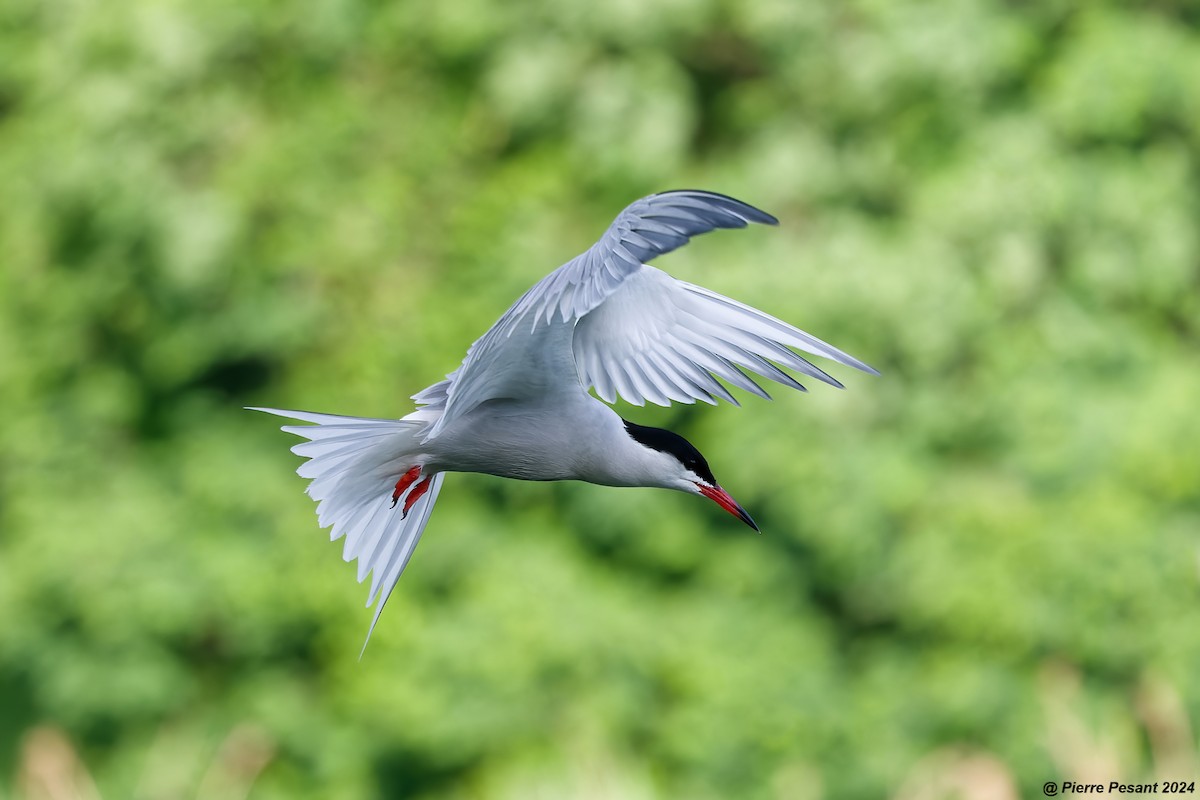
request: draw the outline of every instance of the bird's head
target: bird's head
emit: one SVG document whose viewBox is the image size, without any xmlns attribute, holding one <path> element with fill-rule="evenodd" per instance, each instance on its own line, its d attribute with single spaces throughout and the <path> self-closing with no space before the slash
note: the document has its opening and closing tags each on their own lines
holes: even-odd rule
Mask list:
<svg viewBox="0 0 1200 800">
<path fill-rule="evenodd" d="M 750 516 L 716 481 L 707 462 L 701 453 L 683 437 L 668 430 L 642 426 L 622 419 L 630 437 L 643 447 L 661 454 L 659 473 L 656 477 L 656 486 L 705 496 L 758 532 L 758 527 Z"/>
</svg>

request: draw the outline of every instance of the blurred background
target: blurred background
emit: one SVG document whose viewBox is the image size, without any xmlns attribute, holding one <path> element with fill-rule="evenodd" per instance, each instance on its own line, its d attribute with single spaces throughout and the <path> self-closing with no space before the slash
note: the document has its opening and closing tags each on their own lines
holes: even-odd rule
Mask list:
<svg viewBox="0 0 1200 800">
<path fill-rule="evenodd" d="M 1200 9 L 1192 2 L 663 0 L 492 2 L 3 0 L 0 16 L 0 795 L 21 800 L 167 798 L 993 798 L 1037 796 L 1048 780 L 1196 780 L 1200 687 L 1200 233 Z M 625 417 L 685 433 L 763 527 L 759 537 L 708 503 L 669 492 L 523 483 L 454 475 L 361 663 L 366 593 L 318 525 L 278 422 L 240 407 L 268 405 L 368 416 L 401 416 L 527 286 L 592 243 L 628 201 L 670 187 L 724 191 L 778 215 L 781 227 L 709 234 L 657 265 L 793 322 L 881 369 L 881 379 L 832 368 L 847 385 L 722 408 L 618 409 Z"/>
</svg>

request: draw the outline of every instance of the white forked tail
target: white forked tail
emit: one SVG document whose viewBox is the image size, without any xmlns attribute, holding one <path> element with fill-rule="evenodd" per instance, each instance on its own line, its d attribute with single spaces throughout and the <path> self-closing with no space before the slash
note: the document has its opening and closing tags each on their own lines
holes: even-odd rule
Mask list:
<svg viewBox="0 0 1200 800">
<path fill-rule="evenodd" d="M 406 496 L 392 500 L 397 481 L 414 467 L 413 455 L 418 452 L 429 422 L 420 411 L 403 420 L 361 418 L 267 408 L 251 409 L 314 425 L 283 425 L 282 430 L 310 440 L 290 448 L 293 452 L 308 459 L 296 472 L 311 481 L 306 491 L 318 504 L 318 521 L 321 528 L 332 526 L 331 541 L 345 537 L 343 558 L 348 562 L 358 559 L 358 579 L 361 583 L 369 572 L 373 575 L 367 606 L 378 600 L 364 646 L 364 651 L 387 600 L 411 556 L 428 521 L 445 475 L 422 476 L 432 480 L 426 487 L 409 479 Z"/>
</svg>

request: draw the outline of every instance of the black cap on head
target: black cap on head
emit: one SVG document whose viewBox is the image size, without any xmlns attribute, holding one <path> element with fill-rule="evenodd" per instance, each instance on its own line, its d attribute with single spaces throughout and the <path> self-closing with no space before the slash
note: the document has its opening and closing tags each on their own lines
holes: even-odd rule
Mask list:
<svg viewBox="0 0 1200 800">
<path fill-rule="evenodd" d="M 631 438 L 648 448 L 660 451 L 674 456 L 685 468 L 689 469 L 712 486 L 718 485 L 705 459 L 699 451 L 683 437 L 668 430 L 644 426 L 623 420 L 625 427 Z"/>
</svg>

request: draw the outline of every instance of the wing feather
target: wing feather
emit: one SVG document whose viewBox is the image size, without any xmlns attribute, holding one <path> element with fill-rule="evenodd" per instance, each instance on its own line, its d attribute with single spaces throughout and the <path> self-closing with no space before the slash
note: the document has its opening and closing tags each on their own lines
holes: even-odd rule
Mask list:
<svg viewBox="0 0 1200 800">
<path fill-rule="evenodd" d="M 750 223 L 778 224 L 773 216 L 725 195 L 683 189 L 644 197 L 622 210 L 597 243 L 532 286 L 469 350 L 462 364 L 445 381 L 417 395 L 414 400 L 442 413 L 426 435 L 431 439 L 453 420 L 494 396 L 520 397 L 527 393 L 552 391 L 554 382 L 574 385 L 578 372 L 574 365 L 564 368 L 564 360 L 544 359 L 542 363 L 530 363 L 552 348 L 561 348 L 565 361 L 574 362 L 570 336 L 577 321 L 602 304 L 648 261 L 684 245 L 691 237 L 719 228 L 741 228 Z M 642 372 L 641 368 L 615 369 L 595 387 L 602 397 L 615 398 L 614 391 L 626 397 L 648 395 L 653 402 L 670 403 L 669 394 L 659 383 L 670 379 Z M 554 334 L 555 327 L 566 329 L 565 337 Z M 518 329 L 528 330 L 528 336 L 513 336 Z M 597 376 L 606 370 L 598 365 Z"/>
<path fill-rule="evenodd" d="M 769 396 L 744 370 L 801 392 L 807 389 L 786 368 L 840 388 L 842 384 L 794 351 L 799 350 L 824 357 L 873 374 L 875 370 L 834 347 L 767 314 L 700 287 L 679 281 L 656 269 L 646 266 L 626 279 L 605 301 L 580 319 L 576 326 L 573 347 L 582 380 L 595 388 L 600 398 L 612 403 L 613 389 L 625 401 L 638 405 L 648 401 L 659 405 L 700 400 L 713 403 L 718 398 L 737 403 L 717 379 L 769 400 Z M 684 375 L 696 376 L 689 380 L 678 380 Z"/>
<path fill-rule="evenodd" d="M 801 391 L 805 387 L 785 369 L 839 387 L 843 385 L 797 352 L 823 357 L 872 374 L 875 370 L 832 346 L 776 318 L 704 288 L 676 280 L 644 263 L 685 244 L 693 236 L 719 228 L 742 228 L 751 223 L 777 224 L 773 216 L 725 195 L 698 191 L 677 191 L 652 195 L 637 201 L 621 212 L 596 244 L 549 275 L 524 294 L 470 349 L 461 366 L 444 381 L 415 396 L 418 401 L 440 414 L 426 436 L 431 439 L 449 422 L 490 398 L 530 396 L 575 388 L 574 375 L 607 403 L 620 397 L 635 405 L 737 401 L 721 381 L 769 400 L 769 395 L 747 372 Z"/>
</svg>

